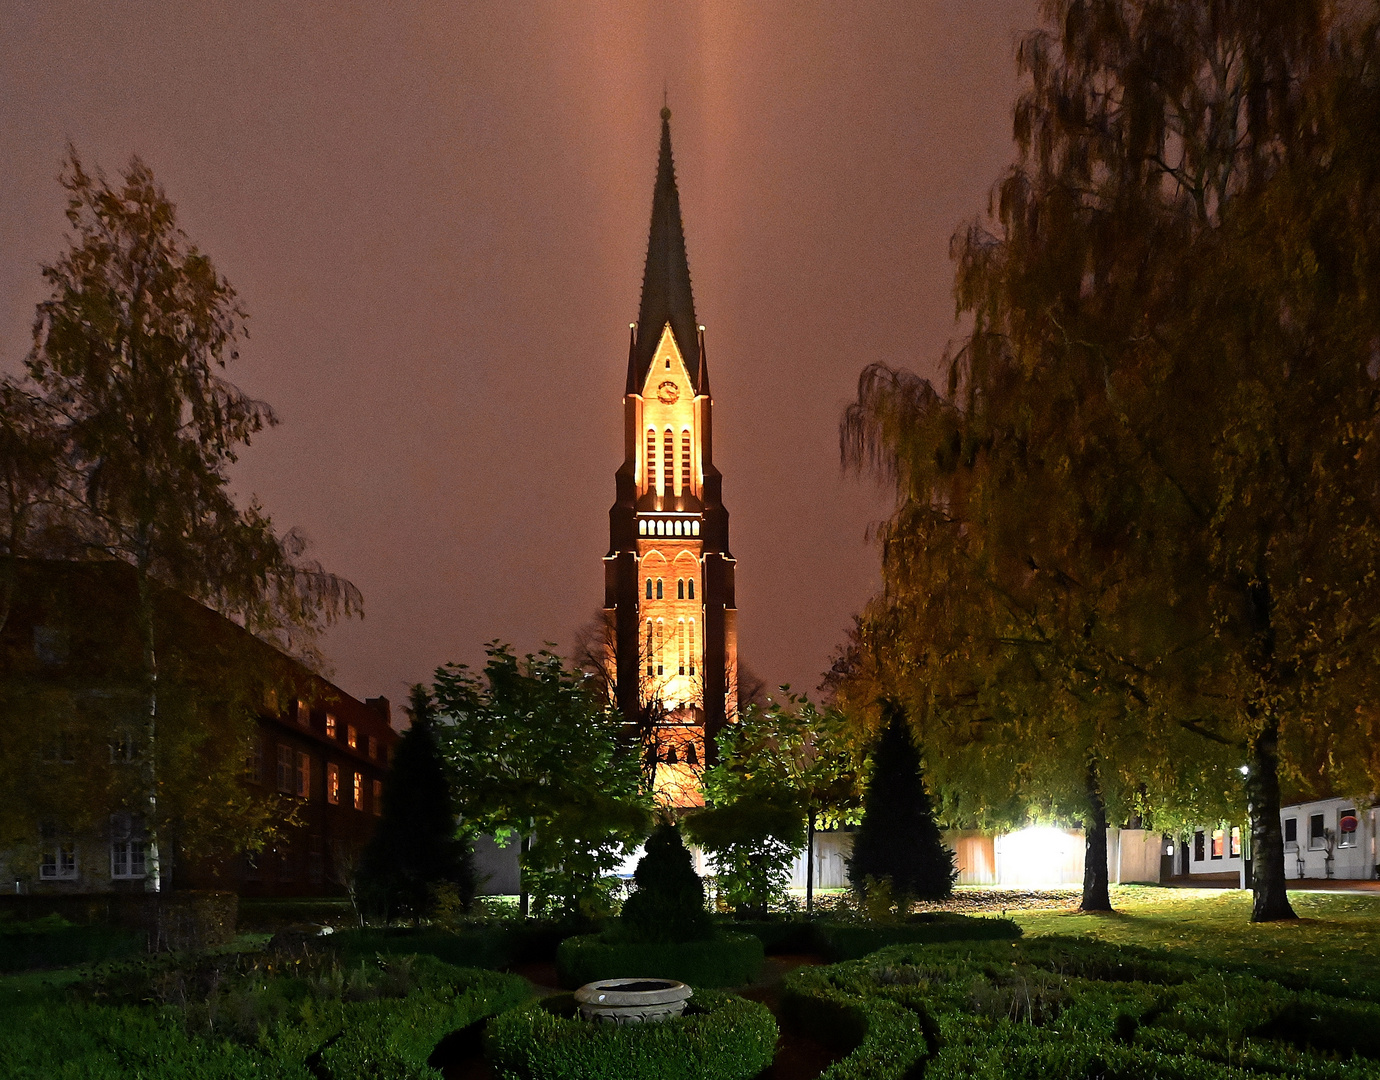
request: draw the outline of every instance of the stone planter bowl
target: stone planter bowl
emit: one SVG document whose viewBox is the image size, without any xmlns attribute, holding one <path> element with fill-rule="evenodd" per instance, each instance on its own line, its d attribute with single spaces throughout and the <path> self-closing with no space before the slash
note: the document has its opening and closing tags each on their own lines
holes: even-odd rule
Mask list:
<svg viewBox="0 0 1380 1080">
<path fill-rule="evenodd" d="M 575 991 L 574 996 L 582 1018 L 595 1022 L 626 1024 L 661 1021 L 681 1014 L 693 992 L 689 986 L 675 980 L 640 978 L 618 978 L 601 980 L 585 984 Z"/>
</svg>

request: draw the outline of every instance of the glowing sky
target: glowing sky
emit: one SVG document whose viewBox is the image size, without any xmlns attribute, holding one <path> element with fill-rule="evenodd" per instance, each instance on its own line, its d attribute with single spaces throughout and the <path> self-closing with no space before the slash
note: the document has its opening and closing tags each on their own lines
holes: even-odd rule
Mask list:
<svg viewBox="0 0 1380 1080">
<path fill-rule="evenodd" d="M 1014 38 L 1035 23 L 1036 0 L 565 2 L 355 2 L 4 0 L 0 4 L 0 367 L 18 369 L 41 284 L 38 267 L 62 248 L 65 221 L 55 178 L 67 139 L 110 174 L 139 152 L 178 204 L 182 224 L 238 289 L 252 322 L 231 379 L 276 408 L 284 423 L 244 453 L 236 486 L 259 496 L 280 526 L 304 527 L 321 558 L 364 590 L 367 618 L 332 631 L 325 643 L 345 690 L 394 698 L 444 660 L 482 661 L 482 642 L 499 637 L 528 650 L 552 640 L 564 648 L 601 603 L 608 509 L 621 453 L 621 404 L 628 324 L 637 310 L 664 85 L 668 90 L 689 257 L 716 397 L 714 453 L 732 518 L 742 660 L 769 681 L 813 688 L 850 619 L 877 584 L 877 555 L 864 534 L 888 505 L 876 488 L 839 474 L 836 425 L 863 365 L 880 358 L 932 371 L 954 329 L 947 244 L 955 227 L 985 209 L 988 189 L 1009 161 Z"/>
</svg>

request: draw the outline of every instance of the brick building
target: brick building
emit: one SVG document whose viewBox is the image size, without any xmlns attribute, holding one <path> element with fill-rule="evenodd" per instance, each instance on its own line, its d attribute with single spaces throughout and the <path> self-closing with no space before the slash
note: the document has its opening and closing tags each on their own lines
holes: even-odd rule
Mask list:
<svg viewBox="0 0 1380 1080">
<path fill-rule="evenodd" d="M 342 878 L 371 835 L 381 807 L 382 783 L 397 736 L 385 697 L 360 701 L 219 614 L 169 590 L 158 591 L 160 701 L 168 716 L 159 755 L 182 754 L 160 777 L 159 797 L 167 817 L 159 856 L 166 888 L 227 888 L 248 896 L 339 894 Z M 0 887 L 8 892 L 65 894 L 145 891 L 149 886 L 149 839 L 143 825 L 149 763 L 134 573 L 125 564 L 23 561 L 0 633 Z M 197 830 L 181 828 L 200 796 L 199 778 L 208 793 L 230 791 L 243 809 L 274 825 L 274 841 L 253 858 L 229 853 L 228 837 L 217 835 L 214 811 L 199 810 Z M 226 782 L 217 787 L 204 782 L 212 772 Z"/>
</svg>

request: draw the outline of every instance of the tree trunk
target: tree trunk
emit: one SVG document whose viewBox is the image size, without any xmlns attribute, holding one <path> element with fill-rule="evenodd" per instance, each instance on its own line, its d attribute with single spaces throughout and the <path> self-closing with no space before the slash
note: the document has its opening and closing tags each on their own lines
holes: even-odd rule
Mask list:
<svg viewBox="0 0 1380 1080">
<path fill-rule="evenodd" d="M 520 843 L 520 853 L 519 870 L 520 880 L 519 911 L 520 917 L 524 918 L 528 917 L 530 908 L 530 897 L 526 887 L 524 870 L 525 856 L 530 849 L 531 841 L 531 834 L 523 834 Z"/>
<path fill-rule="evenodd" d="M 1281 802 L 1278 774 L 1278 721 L 1272 715 L 1249 746 L 1246 788 L 1251 830 L 1252 877 L 1253 904 L 1251 922 L 1262 922 L 1296 918 L 1287 896 L 1282 829 L 1280 816 Z"/>
<path fill-rule="evenodd" d="M 1080 910 L 1106 912 L 1113 910 L 1110 902 L 1107 842 L 1107 816 L 1096 764 L 1095 759 L 1088 764 L 1086 783 L 1089 812 L 1085 820 L 1085 867 Z"/>
<path fill-rule="evenodd" d="M 807 856 L 806 911 L 807 917 L 812 915 L 813 903 L 814 847 L 815 842 L 816 812 L 812 807 L 808 812 L 807 825 Z"/>
<path fill-rule="evenodd" d="M 154 599 L 152 593 L 152 585 L 145 566 L 136 566 L 136 575 L 147 688 L 146 711 L 146 737 L 144 770 L 148 787 L 145 796 L 147 818 L 145 822 L 146 841 L 146 892 L 159 893 L 162 888 L 162 871 L 159 846 L 160 834 L 158 813 L 157 771 L 158 719 L 158 672 L 156 648 Z"/>
</svg>

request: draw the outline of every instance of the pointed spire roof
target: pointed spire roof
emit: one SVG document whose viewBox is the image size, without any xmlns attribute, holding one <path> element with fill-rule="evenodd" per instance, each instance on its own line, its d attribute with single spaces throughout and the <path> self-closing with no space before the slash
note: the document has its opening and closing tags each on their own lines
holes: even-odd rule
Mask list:
<svg viewBox="0 0 1380 1080">
<path fill-rule="evenodd" d="M 629 392 L 640 392 L 664 328 L 669 322 L 678 347 L 688 367 L 692 385 L 699 383 L 699 354 L 697 326 L 670 139 L 670 109 L 663 107 L 658 169 L 654 191 L 651 222 L 636 336 L 629 365 Z"/>
</svg>

